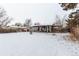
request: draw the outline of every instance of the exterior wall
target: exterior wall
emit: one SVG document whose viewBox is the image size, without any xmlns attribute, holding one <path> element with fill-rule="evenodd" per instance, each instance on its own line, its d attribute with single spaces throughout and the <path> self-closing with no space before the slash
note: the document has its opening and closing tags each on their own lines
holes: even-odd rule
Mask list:
<svg viewBox="0 0 79 59">
<path fill-rule="evenodd" d="M 52 26 L 33 26 L 33 31 L 38 32 L 36 31 L 41 32 L 52 32 Z"/>
<path fill-rule="evenodd" d="M 39 31 L 39 27 L 32 27 L 32 31 L 36 32 Z"/>
</svg>

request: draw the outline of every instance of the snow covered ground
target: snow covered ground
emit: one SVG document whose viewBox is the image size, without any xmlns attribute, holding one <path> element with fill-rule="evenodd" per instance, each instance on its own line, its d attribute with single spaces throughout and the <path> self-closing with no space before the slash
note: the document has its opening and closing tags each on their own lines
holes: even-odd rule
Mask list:
<svg viewBox="0 0 79 59">
<path fill-rule="evenodd" d="M 65 33 L 66 34 L 61 33 L 61 34 L 56 33 L 52 35 L 52 33 L 34 33 L 31 35 L 27 32 L 22 32 L 20 33 L 12 33 L 4 34 L 0 34 L 0 55 L 5 56 L 52 56 L 59 55 L 57 56 L 63 55 L 61 56 L 66 55 L 79 55 L 79 44 L 74 43 L 64 39 L 64 36 L 69 34 Z"/>
</svg>

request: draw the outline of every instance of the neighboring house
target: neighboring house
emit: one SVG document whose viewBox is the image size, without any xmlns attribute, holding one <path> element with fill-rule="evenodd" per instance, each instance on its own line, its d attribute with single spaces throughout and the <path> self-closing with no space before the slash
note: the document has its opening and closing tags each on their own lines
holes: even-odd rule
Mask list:
<svg viewBox="0 0 79 59">
<path fill-rule="evenodd" d="M 32 25 L 32 30 L 35 32 L 59 32 L 61 30 L 61 26 L 59 25 L 34 25 L 33 27 Z"/>
</svg>

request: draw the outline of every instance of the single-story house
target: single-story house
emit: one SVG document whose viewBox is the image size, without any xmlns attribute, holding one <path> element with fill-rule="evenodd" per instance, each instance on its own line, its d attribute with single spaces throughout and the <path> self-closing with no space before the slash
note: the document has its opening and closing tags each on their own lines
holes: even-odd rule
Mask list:
<svg viewBox="0 0 79 59">
<path fill-rule="evenodd" d="M 56 30 L 56 32 L 61 30 L 61 26 L 57 25 L 56 26 L 54 25 L 34 25 L 33 27 L 32 25 L 32 30 L 35 32 L 55 32 Z"/>
</svg>

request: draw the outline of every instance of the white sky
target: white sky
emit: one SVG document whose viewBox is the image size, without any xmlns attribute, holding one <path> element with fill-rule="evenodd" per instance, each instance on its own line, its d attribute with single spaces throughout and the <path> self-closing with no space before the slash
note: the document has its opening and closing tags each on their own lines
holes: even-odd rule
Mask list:
<svg viewBox="0 0 79 59">
<path fill-rule="evenodd" d="M 26 18 L 31 18 L 31 19 L 33 23 L 38 22 L 40 22 L 42 24 L 54 24 L 52 23 L 56 20 L 55 19 L 56 14 L 60 16 L 60 17 L 64 16 L 65 12 L 66 11 L 63 11 L 59 5 L 60 4 L 50 3 L 29 3 L 31 4 L 25 3 L 10 3 L 12 4 L 9 3 L 5 4 L 1 4 L 1 5 L 7 12 L 7 13 L 9 16 L 14 18 L 14 20 L 10 23 L 13 24 L 17 22 L 19 22 L 23 23 L 24 22 Z"/>
</svg>

